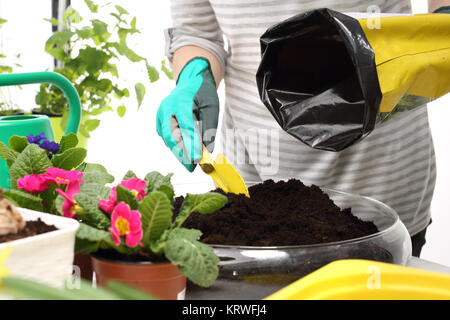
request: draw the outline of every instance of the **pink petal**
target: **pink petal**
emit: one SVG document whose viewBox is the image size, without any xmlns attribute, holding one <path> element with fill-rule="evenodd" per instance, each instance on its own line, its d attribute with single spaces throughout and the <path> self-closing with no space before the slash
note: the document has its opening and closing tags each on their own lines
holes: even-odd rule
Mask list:
<svg viewBox="0 0 450 320">
<path fill-rule="evenodd" d="M 71 196 L 73 196 L 79 193 L 80 191 L 80 181 L 78 180 L 76 180 L 69 183 L 66 189 L 66 193 Z"/>
<path fill-rule="evenodd" d="M 131 211 L 128 205 L 124 202 L 121 202 L 117 204 L 114 209 L 113 213 L 113 215 L 116 211 L 117 215 L 128 221 L 132 220 L 131 219 Z"/>
<path fill-rule="evenodd" d="M 114 209 L 115 205 L 115 202 L 113 202 L 106 200 L 100 199 L 102 200 L 99 200 L 99 208 L 108 213 L 112 213 Z"/>
<path fill-rule="evenodd" d="M 140 231 L 134 234 L 131 233 L 126 235 L 126 245 L 129 247 L 134 247 L 138 245 L 138 244 L 142 244 L 140 242 L 141 238 L 142 240 L 143 232 L 141 228 Z"/>
<path fill-rule="evenodd" d="M 119 246 L 120 244 L 120 237 L 118 231 L 115 227 L 110 227 L 108 230 L 112 233 L 112 237 L 114 242 L 116 246 Z"/>
<path fill-rule="evenodd" d="M 135 210 L 131 211 L 131 219 L 129 220 L 130 228 L 130 232 L 133 233 L 137 232 L 140 228 L 141 230 L 141 214 L 137 211 L 133 211 Z"/>
<path fill-rule="evenodd" d="M 65 192 L 58 188 L 58 189 L 54 190 L 58 193 L 68 202 L 70 202 L 72 206 L 76 204 L 75 203 L 72 196 L 69 195 Z"/>
<path fill-rule="evenodd" d="M 46 190 L 49 188 L 48 182 L 44 175 L 40 174 L 31 174 L 33 175 L 28 175 L 21 178 L 17 180 L 17 187 L 25 191 L 33 194 L 37 194 Z"/>
</svg>

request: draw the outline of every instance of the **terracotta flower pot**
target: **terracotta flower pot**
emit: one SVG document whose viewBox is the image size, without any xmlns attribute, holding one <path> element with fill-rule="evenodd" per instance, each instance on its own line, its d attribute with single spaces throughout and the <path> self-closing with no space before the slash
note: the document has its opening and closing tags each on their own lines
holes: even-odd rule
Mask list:
<svg viewBox="0 0 450 320">
<path fill-rule="evenodd" d="M 80 277 L 89 281 L 92 281 L 93 273 L 91 257 L 90 256 L 86 254 L 82 254 L 78 253 L 79 254 L 75 254 L 74 259 L 73 265 L 79 267 Z"/>
<path fill-rule="evenodd" d="M 91 255 L 93 271 L 95 272 L 97 284 L 101 286 L 105 285 L 109 280 L 116 280 L 135 287 L 141 290 L 164 300 L 181 300 L 185 298 L 186 283 L 186 279 L 178 270 L 176 266 L 170 263 L 133 262 L 117 261 L 109 260 L 97 254 L 92 256 Z"/>
</svg>

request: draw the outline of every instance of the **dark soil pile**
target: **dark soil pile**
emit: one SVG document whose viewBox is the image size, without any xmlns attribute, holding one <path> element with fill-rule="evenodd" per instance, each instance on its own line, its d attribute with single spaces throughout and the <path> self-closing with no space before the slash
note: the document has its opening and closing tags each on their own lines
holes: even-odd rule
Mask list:
<svg viewBox="0 0 450 320">
<path fill-rule="evenodd" d="M 200 241 L 210 244 L 260 246 L 278 246 L 314 244 L 339 241 L 361 237 L 378 232 L 377 227 L 371 222 L 363 221 L 353 215 L 350 208 L 342 209 L 335 205 L 331 199 L 317 186 L 306 187 L 300 180 L 290 179 L 292 180 L 276 182 L 269 180 L 249 188 L 250 199 L 243 195 L 227 194 L 228 202 L 223 208 L 214 213 L 205 215 L 194 213 L 185 221 L 184 227 L 200 229 L 204 233 Z M 181 205 L 183 198 L 178 196 L 174 204 L 176 213 Z"/>
<path fill-rule="evenodd" d="M 48 225 L 45 223 L 40 219 L 39 219 L 35 221 L 27 221 L 26 224 L 25 228 L 15 234 L 4 235 L 0 236 L 0 243 L 7 242 L 20 239 L 45 233 L 57 230 L 57 228 L 56 227 L 52 225 Z"/>
</svg>

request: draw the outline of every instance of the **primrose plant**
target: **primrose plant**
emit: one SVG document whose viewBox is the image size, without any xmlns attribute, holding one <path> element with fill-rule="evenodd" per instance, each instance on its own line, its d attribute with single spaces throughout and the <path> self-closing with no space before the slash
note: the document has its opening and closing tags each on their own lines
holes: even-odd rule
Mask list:
<svg viewBox="0 0 450 320">
<path fill-rule="evenodd" d="M 74 196 L 76 218 L 82 222 L 77 235 L 77 252 L 91 253 L 101 249 L 113 249 L 121 254 L 139 256 L 155 261 L 165 259 L 177 266 L 180 272 L 193 282 L 201 286 L 210 286 L 218 276 L 218 266 L 219 260 L 210 247 L 198 241 L 202 234 L 199 230 L 183 228 L 183 223 L 192 212 L 207 214 L 216 211 L 225 205 L 227 198 L 223 195 L 213 192 L 202 194 L 187 194 L 176 217 L 173 210 L 174 192 L 171 182 L 171 174 L 165 176 L 157 172 L 151 172 L 145 176 L 144 181 L 138 178 L 130 170 L 120 183 L 112 188 L 100 185 L 92 185 L 88 188 L 81 188 L 79 193 Z"/>
<path fill-rule="evenodd" d="M 3 191 L 4 196 L 20 207 L 53 214 L 58 214 L 62 209 L 59 194 L 74 194 L 79 192 L 81 183 L 89 184 L 95 182 L 110 183 L 114 181 L 114 177 L 106 172 L 103 166 L 83 163 L 87 153 L 86 149 L 78 147 L 78 137 L 72 133 L 63 137 L 59 143 L 50 141 L 43 133 L 35 136 L 31 135 L 26 137 L 13 135 L 9 140 L 8 146 L 0 142 L 0 158 L 5 160 L 9 168 L 9 177 L 11 189 Z M 73 216 L 66 209 L 65 216 Z M 64 209 L 69 208 L 66 203 Z"/>
<path fill-rule="evenodd" d="M 154 171 L 147 174 L 142 181 L 132 171 L 128 172 L 119 184 L 111 188 L 109 184 L 113 183 L 114 177 L 100 164 L 85 163 L 86 149 L 76 147 L 78 142 L 76 135 L 71 134 L 63 137 L 60 143 L 51 142 L 43 135 L 23 137 L 13 136 L 9 142 L 10 147 L 0 143 L 0 157 L 7 161 L 10 171 L 11 190 L 4 190 L 4 196 L 20 207 L 61 215 L 78 220 L 80 224 L 76 239 L 76 252 L 87 254 L 105 250 L 115 250 L 122 256 L 138 256 L 151 261 L 169 260 L 191 281 L 201 286 L 210 286 L 218 276 L 218 259 L 211 247 L 198 241 L 202 234 L 199 230 L 184 228 L 183 223 L 191 213 L 207 214 L 216 211 L 225 205 L 227 201 L 226 196 L 213 192 L 202 194 L 187 194 L 177 214 L 174 214 L 174 190 L 171 180 L 172 174 L 164 175 Z"/>
</svg>

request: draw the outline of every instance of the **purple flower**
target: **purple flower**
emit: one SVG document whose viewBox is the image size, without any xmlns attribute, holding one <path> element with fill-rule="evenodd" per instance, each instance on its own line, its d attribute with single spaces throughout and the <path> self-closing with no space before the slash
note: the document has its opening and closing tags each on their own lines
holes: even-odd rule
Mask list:
<svg viewBox="0 0 450 320">
<path fill-rule="evenodd" d="M 52 142 L 47 139 L 44 139 L 42 143 L 39 144 L 39 146 L 43 149 L 47 150 L 53 153 L 54 154 L 59 150 L 59 146 L 56 142 Z"/>
<path fill-rule="evenodd" d="M 44 133 L 42 133 L 34 137 L 32 134 L 31 134 L 27 136 L 27 140 L 29 143 L 36 144 L 43 149 L 51 152 L 54 154 L 59 150 L 59 146 L 57 143 L 53 142 L 50 141 L 46 138 Z"/>
<path fill-rule="evenodd" d="M 28 143 L 35 144 L 39 144 L 41 140 L 46 139 L 44 133 L 42 133 L 36 136 L 31 135 L 33 134 L 28 135 L 27 138 Z"/>
</svg>

